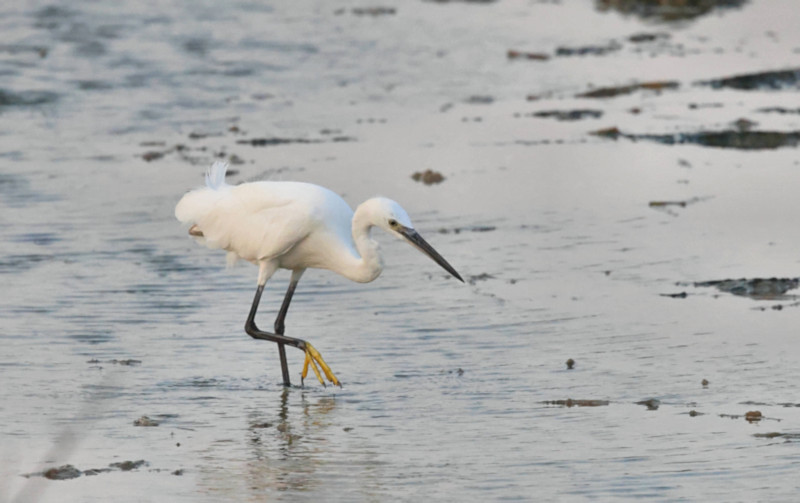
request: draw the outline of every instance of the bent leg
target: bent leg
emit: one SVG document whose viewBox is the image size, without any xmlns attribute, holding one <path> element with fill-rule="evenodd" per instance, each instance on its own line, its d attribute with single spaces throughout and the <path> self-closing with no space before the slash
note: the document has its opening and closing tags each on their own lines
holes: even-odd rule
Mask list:
<svg viewBox="0 0 800 503">
<path fill-rule="evenodd" d="M 291 281 L 275 323 L 275 333 L 266 332 L 259 329 L 255 323 L 255 317 L 266 281 L 274 272 L 274 268 L 269 264 L 262 263 L 260 267 L 259 284 L 245 326 L 246 333 L 256 339 L 272 341 L 277 343 L 280 357 L 284 384 L 287 387 L 291 385 L 285 351 L 285 345 L 289 345 L 302 350 L 306 355 L 306 359 L 301 377 L 305 378 L 310 363 L 321 383 L 325 384 L 316 366 L 319 364 L 329 381 L 335 385 L 340 385 L 338 380 L 324 361 L 318 351 L 305 341 L 283 335 L 285 319 L 296 285 L 305 270 L 293 271 Z"/>
</svg>

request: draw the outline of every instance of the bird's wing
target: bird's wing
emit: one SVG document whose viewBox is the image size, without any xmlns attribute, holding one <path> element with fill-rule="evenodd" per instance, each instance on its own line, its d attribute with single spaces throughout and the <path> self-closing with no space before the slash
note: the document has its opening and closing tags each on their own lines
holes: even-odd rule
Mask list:
<svg viewBox="0 0 800 503">
<path fill-rule="evenodd" d="M 221 248 L 235 253 L 241 258 L 252 262 L 277 257 L 285 253 L 303 239 L 314 229 L 315 221 L 313 217 L 311 207 L 306 200 L 262 184 L 243 184 L 229 189 L 197 223 L 208 245 L 213 248 Z"/>
</svg>

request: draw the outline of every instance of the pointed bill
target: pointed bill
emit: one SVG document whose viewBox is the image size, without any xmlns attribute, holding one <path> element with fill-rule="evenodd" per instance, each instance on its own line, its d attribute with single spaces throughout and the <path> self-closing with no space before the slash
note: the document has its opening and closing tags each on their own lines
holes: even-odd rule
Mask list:
<svg viewBox="0 0 800 503">
<path fill-rule="evenodd" d="M 412 244 L 418 249 L 427 255 L 448 272 L 463 283 L 464 281 L 455 269 L 429 244 L 412 228 L 404 227 L 398 231 Z"/>
</svg>

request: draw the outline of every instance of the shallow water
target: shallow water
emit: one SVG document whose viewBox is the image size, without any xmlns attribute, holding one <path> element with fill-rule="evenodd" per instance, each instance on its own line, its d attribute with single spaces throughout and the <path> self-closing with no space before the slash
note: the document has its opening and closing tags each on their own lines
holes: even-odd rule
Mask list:
<svg viewBox="0 0 800 503">
<path fill-rule="evenodd" d="M 64 7 L 38 2 L 0 8 L 0 274 L 0 425 L 0 501 L 497 500 L 791 501 L 796 498 L 800 413 L 796 291 L 766 301 L 693 285 L 722 279 L 798 277 L 798 163 L 795 148 L 741 150 L 610 138 L 588 134 L 612 126 L 631 136 L 730 130 L 741 117 L 756 122 L 755 131 L 800 131 L 797 88 L 717 89 L 702 82 L 757 72 L 800 68 L 793 1 L 751 1 L 676 23 L 595 8 L 605 2 L 395 3 L 395 13 L 363 14 L 364 4 L 162 2 L 104 6 L 87 0 Z M 214 159 L 233 156 L 234 182 L 266 178 L 311 181 L 331 187 L 353 204 L 378 193 L 402 202 L 421 232 L 469 281 L 463 286 L 412 249 L 379 235 L 388 267 L 374 284 L 356 285 L 325 271 L 309 271 L 302 280 L 287 321 L 287 334 L 312 340 L 345 385 L 339 390 L 314 384 L 283 390 L 275 347 L 249 339 L 241 329 L 255 289 L 256 269 L 247 264 L 225 271 L 223 255 L 196 246 L 172 216 L 174 204 Z M 32 475 L 68 463 L 83 471 L 139 459 L 148 465 L 58 481 Z M 600 99 L 575 97 L 593 88 L 675 80 L 679 86 Z M 269 326 L 289 277 L 282 272 L 270 283 L 262 304 L 261 325 Z M 534 113 L 581 108 L 603 112 L 567 121 Z M 430 168 L 446 176 L 441 184 L 425 186 L 410 176 Z M 507 59 L 507 50 L 545 53 L 548 60 Z M 607 400 L 609 405 L 565 407 L 552 401 Z M 303 364 L 299 352 L 288 353 L 294 380 Z M 156 428 L 132 425 L 144 415 L 161 422 Z M 562 48 L 611 47 L 568 56 Z M 748 423 L 743 414 L 757 409 L 765 419 Z M 651 42 L 631 42 L 642 34 L 656 34 Z M 658 399 L 657 410 L 636 403 Z"/>
</svg>

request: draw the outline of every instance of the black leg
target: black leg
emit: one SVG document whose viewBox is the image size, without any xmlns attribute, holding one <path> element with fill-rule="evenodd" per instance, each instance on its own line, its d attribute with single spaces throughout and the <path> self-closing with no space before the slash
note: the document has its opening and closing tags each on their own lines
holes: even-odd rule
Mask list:
<svg viewBox="0 0 800 503">
<path fill-rule="evenodd" d="M 286 293 L 274 325 L 275 334 L 284 335 L 285 326 L 284 321 L 286 317 L 290 303 L 297 285 L 297 281 L 291 281 Z M 282 369 L 284 382 L 287 387 L 290 380 L 288 366 L 286 358 L 285 347 L 283 343 L 277 342 Z"/>
<path fill-rule="evenodd" d="M 291 386 L 285 352 L 284 345 L 289 345 L 305 351 L 305 341 L 289 337 L 283 335 L 283 321 L 285 318 L 292 295 L 296 286 L 296 282 L 291 283 L 287 293 L 275 324 L 276 328 L 281 327 L 281 333 L 274 333 L 266 332 L 259 330 L 255 323 L 255 317 L 262 293 L 265 285 L 259 285 L 254 298 L 252 306 L 245 325 L 245 331 L 252 337 L 256 339 L 272 341 L 278 343 L 281 362 L 284 385 Z"/>
<path fill-rule="evenodd" d="M 284 323 L 288 310 L 289 306 L 298 282 L 296 281 L 291 281 L 288 288 L 274 325 L 275 333 L 283 335 L 285 327 Z"/>
</svg>

